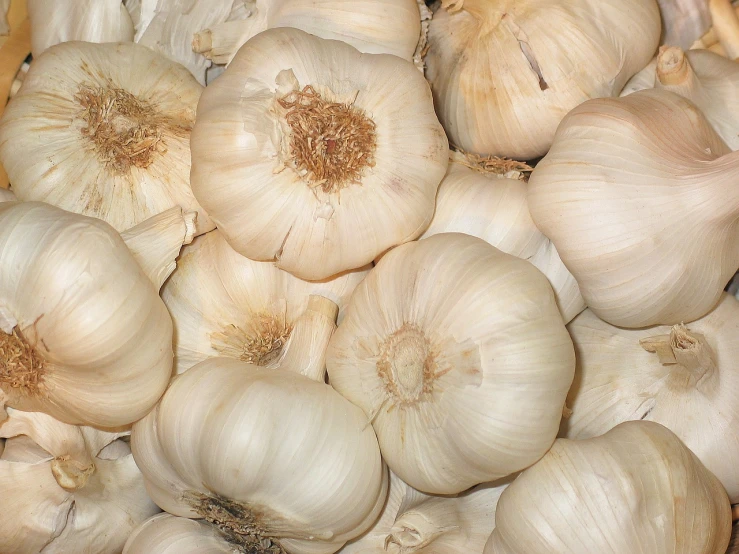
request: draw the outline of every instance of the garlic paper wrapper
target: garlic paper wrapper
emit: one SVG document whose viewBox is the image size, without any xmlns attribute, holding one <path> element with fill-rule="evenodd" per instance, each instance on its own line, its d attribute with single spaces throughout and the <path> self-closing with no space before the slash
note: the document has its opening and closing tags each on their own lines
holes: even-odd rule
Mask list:
<svg viewBox="0 0 739 554">
<path fill-rule="evenodd" d="M 167 513 L 163 513 L 152 517 L 134 530 L 123 549 L 123 554 L 239 554 L 243 552 L 234 545 L 228 543 L 224 536 L 213 526 L 203 521 L 177 517 Z"/>
<path fill-rule="evenodd" d="M 34 61 L 17 95 L 11 99 L 0 121 L 0 160 L 7 171 L 15 193 L 21 201 L 43 201 L 73 212 L 100 218 L 120 232 L 174 206 L 198 212 L 197 227 L 199 234 L 215 227 L 193 196 L 189 184 L 190 161 L 189 134 L 194 121 L 196 107 L 202 88 L 186 69 L 145 47 L 130 43 L 108 44 L 69 42 L 52 47 Z"/>
<path fill-rule="evenodd" d="M 552 243 L 538 230 L 530 216 L 526 200 L 527 188 L 525 182 L 486 172 L 480 166 L 476 167 L 466 158 L 455 152 L 437 195 L 436 209 L 432 222 L 421 238 L 448 232 L 457 232 L 479 237 L 504 252 L 529 261 L 547 276 L 553 288 L 562 317 L 566 324 L 585 308 L 585 302 L 580 293 L 577 283 L 562 262 Z"/>
<path fill-rule="evenodd" d="M 310 294 L 317 294 L 329 298 L 341 308 L 347 303 L 355 287 L 366 276 L 367 270 L 351 272 L 323 282 L 307 282 L 277 268 L 274 263 L 253 261 L 238 254 L 230 248 L 219 231 L 215 230 L 199 238 L 190 246 L 184 248 L 178 262 L 178 268 L 162 289 L 162 297 L 170 312 L 175 326 L 175 373 L 182 373 L 197 363 L 215 356 L 233 357 L 259 366 L 268 366 L 278 359 L 290 335 L 296 320 L 306 309 Z"/>
<path fill-rule="evenodd" d="M 442 8 L 435 13 L 429 29 L 429 51 L 426 57 L 428 79 L 431 83 L 438 114 L 452 144 L 468 152 L 497 155 L 526 160 L 544 155 L 549 148 L 559 123 L 570 110 L 590 98 L 617 96 L 629 78 L 646 66 L 657 48 L 661 29 L 659 9 L 655 0 L 571 0 L 565 3 L 557 0 L 442 0 Z"/>
<path fill-rule="evenodd" d="M 203 518 L 217 526 L 232 542 L 253 553 L 324 554 L 334 553 L 347 541 L 366 531 L 378 517 L 387 496 L 388 478 L 374 434 L 363 412 L 325 384 L 325 349 L 335 325 L 337 306 L 325 298 L 313 296 L 301 318 L 297 321 L 277 368 L 266 369 L 230 358 L 210 358 L 176 377 L 156 408 L 133 426 L 132 448 L 151 497 L 165 510 L 180 517 Z"/>
<path fill-rule="evenodd" d="M 565 265 L 575 277 L 587 304 L 598 317 L 616 326 L 636 328 L 659 324 L 670 325 L 693 321 L 707 314 L 717 303 L 724 288 L 739 267 L 739 242 L 736 230 L 739 213 L 739 153 L 731 152 L 698 109 L 687 100 L 671 92 L 653 89 L 641 91 L 622 98 L 591 100 L 572 111 L 561 124 L 550 153 L 538 164 L 529 181 L 529 209 L 538 228 L 553 241 Z"/>
<path fill-rule="evenodd" d="M 613 327 L 597 318 L 592 312 L 586 311 L 573 321 L 568 328 L 576 346 L 577 364 L 575 384 L 569 395 L 567 405 L 573 412 L 562 428 L 568 438 L 581 439 L 601 435 L 619 423 L 630 420 L 651 420 L 666 426 L 678 436 L 722 483 L 733 503 L 739 502 L 739 369 L 736 363 L 739 355 L 739 300 L 724 292 L 718 306 L 706 316 L 687 325 L 630 330 Z"/>
<path fill-rule="evenodd" d="M 365 53 L 394 55 L 412 61 L 421 33 L 421 18 L 416 0 L 245 0 L 246 18 L 232 20 L 207 28 L 208 23 L 196 34 L 192 44 L 193 50 L 220 64 L 228 64 L 242 45 L 258 34 L 268 29 L 287 27 L 296 28 L 324 39 L 340 40 Z"/>
<path fill-rule="evenodd" d="M 15 554 L 60 554 L 73 553 L 118 554 L 133 528 L 160 510 L 147 496 L 143 480 L 127 444 L 119 439 L 123 434 L 103 432 L 95 429 L 64 424 L 42 413 L 27 413 L 9 409 L 9 416 L 0 426 L 0 437 L 8 438 L 4 452 L 0 456 L 0 494 L 3 500 L 3 517 L 0 521 L 0 551 Z"/>
<path fill-rule="evenodd" d="M 36 59 L 47 49 L 57 44 L 70 41 L 83 41 L 95 43 L 118 42 L 132 42 L 134 37 L 134 29 L 132 20 L 121 0 L 26 0 L 31 27 L 32 55 Z"/>
<path fill-rule="evenodd" d="M 321 280 L 347 270 L 361 267 L 392 246 L 417 238 L 432 219 L 437 189 L 448 164 L 448 143 L 434 112 L 429 86 L 412 64 L 390 55 L 363 54 L 345 43 L 317 38 L 296 29 L 281 28 L 264 31 L 244 45 L 223 75 L 204 91 L 192 137 L 192 191 L 214 219 L 231 248 L 250 259 L 276 262 L 277 266 L 305 280 Z"/>
<path fill-rule="evenodd" d="M 28 411 L 41 411 L 68 423 L 111 428 L 129 424 L 144 416 L 155 404 L 169 383 L 172 367 L 172 321 L 148 275 L 166 279 L 166 274 L 156 266 L 169 266 L 172 261 L 162 258 L 162 252 L 172 252 L 173 233 L 162 228 L 157 235 L 148 224 L 137 229 L 151 238 L 145 242 L 145 250 L 132 254 L 118 233 L 103 221 L 74 214 L 37 202 L 0 202 L 0 404 Z M 179 234 L 180 246 L 187 238 L 186 219 L 172 220 L 164 216 Z M 155 256 L 157 263 L 147 264 L 150 270 L 144 273 L 135 260 Z"/>
<path fill-rule="evenodd" d="M 363 409 L 372 422 L 384 458 L 392 471 L 414 488 L 432 494 L 455 494 L 479 483 L 492 481 L 530 466 L 546 452 L 556 437 L 565 398 L 574 374 L 574 351 L 546 277 L 528 262 L 502 252 L 476 237 L 448 232 L 394 248 L 384 256 L 354 292 L 342 322 L 330 343 L 326 361 L 332 387 Z"/>
<path fill-rule="evenodd" d="M 5 202 L 10 202 L 17 201 L 17 199 L 12 191 L 6 189 L 0 188 L 0 203 Z"/>
<path fill-rule="evenodd" d="M 644 421 L 622 423 L 603 436 L 581 441 L 558 439 L 540 462 L 525 471 L 501 494 L 496 513 L 496 526 L 485 547 L 484 554 L 676 554 L 724 554 L 731 535 L 731 506 L 720 483 L 673 433 L 659 424 Z"/>
<path fill-rule="evenodd" d="M 712 21 L 708 0 L 657 0 L 659 5 L 663 24 L 663 30 L 661 44 L 688 49 L 695 41 L 699 39 L 710 29 Z"/>
</svg>

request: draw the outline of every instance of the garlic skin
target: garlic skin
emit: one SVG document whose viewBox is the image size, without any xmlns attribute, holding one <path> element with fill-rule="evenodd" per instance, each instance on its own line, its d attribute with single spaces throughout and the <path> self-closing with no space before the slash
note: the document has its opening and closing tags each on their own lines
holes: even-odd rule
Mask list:
<svg viewBox="0 0 739 554">
<path fill-rule="evenodd" d="M 211 524 L 186 518 L 177 517 L 167 513 L 163 513 L 154 516 L 136 528 L 130 536 L 123 550 L 123 554 L 240 554 L 240 550 L 229 544 L 221 534 Z"/>
<path fill-rule="evenodd" d="M 414 488 L 432 494 L 456 494 L 477 484 L 507 476 L 534 463 L 548 450 L 556 436 L 565 398 L 574 374 L 574 351 L 547 279 L 529 263 L 502 252 L 476 237 L 449 232 L 397 247 L 386 254 L 354 292 L 342 322 L 328 347 L 327 364 L 331 385 L 345 397 L 362 408 L 372 422 L 384 458 L 391 470 Z"/>
<path fill-rule="evenodd" d="M 27 411 L 41 411 L 67 423 L 111 428 L 129 424 L 144 416 L 158 400 L 168 384 L 172 368 L 172 321 L 148 275 L 139 266 L 123 240 L 110 226 L 99 220 L 67 212 L 46 204 L 34 202 L 8 202 L 0 204 L 0 352 L 0 404 Z M 186 238 L 186 221 L 181 218 L 170 223 L 177 226 L 181 242 Z M 163 266 L 172 263 L 159 255 L 165 249 L 152 247 L 147 249 Z M 173 240 L 171 233 L 163 233 L 166 244 Z M 151 263 L 152 274 L 162 275 Z M 148 244 L 160 239 L 152 235 Z"/>
<path fill-rule="evenodd" d="M 109 433 L 86 427 L 78 427 L 62 423 L 42 413 L 29 413 L 8 409 L 8 418 L 0 424 L 0 437 L 7 438 L 6 447 L 0 458 L 0 493 L 3 499 L 3 517 L 0 521 L 0 551 L 16 554 L 63 554 L 73 552 L 83 554 L 118 554 L 133 528 L 160 510 L 147 496 L 142 477 L 125 442 L 117 440 L 126 433 Z"/>
<path fill-rule="evenodd" d="M 502 494 L 496 511 L 496 525 L 483 554 L 620 554 L 641 552 L 653 554 L 670 554 L 681 552 L 696 554 L 724 554 L 731 535 L 731 506 L 720 483 L 673 433 L 659 424 L 644 421 L 622 423 L 602 436 L 582 441 L 559 439 L 541 461 L 522 473 Z"/>
<path fill-rule="evenodd" d="M 663 26 L 661 44 L 680 47 L 687 50 L 694 42 L 702 37 L 711 27 L 712 19 L 708 0 L 658 0 Z"/>
<path fill-rule="evenodd" d="M 6 189 L 0 188 L 0 203 L 5 202 L 10 202 L 17 201 L 17 199 L 12 191 Z"/>
<path fill-rule="evenodd" d="M 725 286 L 739 267 L 739 242 L 735 231 L 739 214 L 738 177 L 739 153 L 731 152 L 698 109 L 686 99 L 664 90 L 644 90 L 623 98 L 591 100 L 575 109 L 563 120 L 549 154 L 536 167 L 529 182 L 529 209 L 538 228 L 553 241 L 565 265 L 577 280 L 586 303 L 599 318 L 613 325 L 632 328 L 693 322 L 715 307 Z"/>
<path fill-rule="evenodd" d="M 320 280 L 367 264 L 390 247 L 418 238 L 433 217 L 436 192 L 448 164 L 448 143 L 434 112 L 429 86 L 412 64 L 388 55 L 362 54 L 348 44 L 317 38 L 296 29 L 281 28 L 264 31 L 244 45 L 226 71 L 203 94 L 192 136 L 192 191 L 209 213 L 232 248 L 250 259 L 275 262 L 277 266 L 304 280 Z"/>
<path fill-rule="evenodd" d="M 15 193 L 21 201 L 42 201 L 73 212 L 102 219 L 121 232 L 175 205 L 198 213 L 197 225 L 199 234 L 215 227 L 196 201 L 189 186 L 190 160 L 189 136 L 202 88 L 184 68 L 145 47 L 129 43 L 96 44 L 80 42 L 67 42 L 51 48 L 34 61 L 17 95 L 11 99 L 0 121 L 0 161 L 7 171 Z"/>
<path fill-rule="evenodd" d="M 655 0 L 625 0 L 617 2 L 604 2 L 600 0 L 573 0 L 565 3 L 555 0 L 442 0 L 442 7 L 435 14 L 429 29 L 430 48 L 426 57 L 427 77 L 431 83 L 438 115 L 453 145 L 466 151 L 528 160 L 544 155 L 550 147 L 558 124 L 571 109 L 591 98 L 616 96 L 630 78 L 648 63 L 658 46 L 661 27 L 659 10 Z"/>
</svg>

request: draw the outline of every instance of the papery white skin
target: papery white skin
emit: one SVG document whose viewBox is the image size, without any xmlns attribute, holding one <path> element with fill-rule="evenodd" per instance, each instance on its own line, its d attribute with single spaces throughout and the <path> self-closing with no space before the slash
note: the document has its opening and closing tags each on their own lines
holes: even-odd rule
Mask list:
<svg viewBox="0 0 739 554">
<path fill-rule="evenodd" d="M 435 494 L 456 494 L 474 485 L 504 477 L 533 463 L 549 449 L 556 435 L 566 395 L 574 375 L 574 353 L 551 288 L 544 275 L 527 262 L 500 251 L 478 238 L 449 232 L 404 245 L 387 252 L 354 292 L 343 321 L 329 344 L 327 363 L 331 385 L 366 412 L 377 434 L 382 453 L 391 470 L 416 489 Z"/>
<path fill-rule="evenodd" d="M 11 191 L 7 189 L 0 188 L 0 203 L 5 202 L 17 201 L 17 199 L 12 191 Z"/>
<path fill-rule="evenodd" d="M 659 424 L 645 421 L 625 422 L 602 436 L 582 441 L 558 439 L 542 460 L 521 474 L 501 495 L 496 512 L 496 527 L 486 545 L 484 554 L 624 554 L 628 553 L 673 554 L 677 552 L 695 554 L 724 554 L 731 534 L 731 506 L 721 484 L 674 434 Z"/>
<path fill-rule="evenodd" d="M 7 171 L 16 196 L 23 201 L 43 201 L 70 211 L 103 219 L 120 232 L 174 206 L 198 213 L 198 234 L 211 230 L 214 225 L 196 201 L 189 186 L 190 159 L 189 130 L 194 120 L 196 107 L 202 88 L 186 69 L 145 47 L 130 43 L 100 44 L 69 42 L 52 47 L 34 61 L 18 93 L 11 99 L 0 121 L 0 160 Z M 75 99 L 83 85 L 93 90 L 125 90 L 165 119 L 169 127 L 159 124 L 156 129 L 162 136 L 146 167 L 133 164 L 126 170 L 115 169 L 101 157 L 94 141 L 82 131 L 88 128 L 81 102 Z M 141 120 L 127 117 L 111 108 L 108 121 L 115 129 L 135 131 L 152 118 L 148 115 Z"/>
<path fill-rule="evenodd" d="M 709 8 L 711 13 L 713 25 L 713 31 L 722 49 L 724 55 L 731 60 L 739 58 L 739 14 L 732 4 L 731 0 L 708 0 Z"/>
<path fill-rule="evenodd" d="M 689 48 L 695 41 L 699 39 L 710 29 L 712 21 L 708 0 L 657 0 L 660 8 L 663 30 L 661 43 L 670 46 L 677 46 L 684 49 Z"/>
<path fill-rule="evenodd" d="M 175 328 L 175 372 L 181 373 L 209 357 L 221 356 L 242 357 L 217 337 L 225 331 L 243 329 L 238 335 L 246 339 L 258 334 L 261 319 L 266 317 L 291 327 L 307 307 L 309 295 L 318 294 L 330 299 L 343 309 L 356 285 L 367 275 L 368 269 L 351 272 L 323 282 L 307 282 L 279 269 L 271 262 L 256 262 L 242 256 L 231 249 L 218 230 L 197 238 L 192 245 L 183 249 L 177 264 L 178 268 L 162 289 L 162 297 L 172 316 Z"/>
<path fill-rule="evenodd" d="M 365 265 L 392 246 L 417 238 L 431 220 L 437 188 L 449 161 L 447 140 L 435 115 L 427 83 L 412 64 L 390 55 L 361 54 L 348 44 L 320 39 L 293 28 L 267 30 L 246 43 L 223 75 L 207 88 L 198 107 L 198 115 L 192 138 L 192 183 L 194 192 L 234 250 L 252 259 L 265 261 L 276 260 L 277 266 L 305 280 L 319 280 Z M 283 116 L 278 115 L 277 99 L 309 84 L 333 102 L 352 103 L 376 123 L 375 166 L 364 168 L 360 184 L 352 184 L 336 192 L 324 192 L 321 187 L 314 187 L 292 167 L 285 167 L 283 150 L 290 141 Z"/>
<path fill-rule="evenodd" d="M 6 447 L 0 458 L 0 494 L 3 500 L 3 517 L 0 521 L 0 551 L 16 554 L 63 554 L 72 552 L 82 554 L 118 554 L 133 528 L 160 510 L 147 495 L 141 475 L 126 444 L 117 439 L 127 433 L 109 433 L 90 428 L 67 425 L 41 413 L 27 413 L 9 409 L 9 416 L 0 426 L 0 437 L 7 437 Z M 71 466 L 82 470 L 83 476 L 65 472 Z"/>
<path fill-rule="evenodd" d="M 547 276 L 553 289 L 563 318 L 566 324 L 586 307 L 577 283 L 562 262 L 554 246 L 536 227 L 529 213 L 526 197 L 527 186 L 523 181 L 506 178 L 493 174 L 485 174 L 465 166 L 462 159 L 455 156 L 451 161 L 445 177 L 440 184 L 434 216 L 429 227 L 420 238 L 425 238 L 439 233 L 456 232 L 472 235 L 482 239 L 504 252 L 529 261 Z"/>
<path fill-rule="evenodd" d="M 162 513 L 151 518 L 137 527 L 130 536 L 123 549 L 123 554 L 240 554 L 237 548 L 229 544 L 213 526 L 203 521 L 177 517 L 167 513 Z"/>
<path fill-rule="evenodd" d="M 468 152 L 504 156 L 525 160 L 544 155 L 550 147 L 558 124 L 571 109 L 588 99 L 618 95 L 626 82 L 649 62 L 658 45 L 661 27 L 659 10 L 655 0 L 625 0 L 617 2 L 594 0 L 443 0 L 430 25 L 429 38 L 430 48 L 426 58 L 428 78 L 432 85 L 437 111 L 452 144 Z"/>
<path fill-rule="evenodd" d="M 553 242 L 566 266 L 577 280 L 586 303 L 598 317 L 614 325 L 633 328 L 659 324 L 687 323 L 705 315 L 716 305 L 725 286 L 739 267 L 739 193 L 739 153 L 731 152 L 693 103 L 673 93 L 656 89 L 640 91 L 623 98 L 592 100 L 573 110 L 561 124 L 550 153 L 538 164 L 529 181 L 529 209 L 536 224 Z"/>
</svg>

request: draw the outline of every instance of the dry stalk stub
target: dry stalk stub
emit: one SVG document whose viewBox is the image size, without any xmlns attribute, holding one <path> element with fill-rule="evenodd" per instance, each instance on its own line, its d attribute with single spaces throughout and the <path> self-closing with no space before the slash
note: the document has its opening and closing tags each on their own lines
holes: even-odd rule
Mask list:
<svg viewBox="0 0 739 554">
<path fill-rule="evenodd" d="M 46 364 L 44 359 L 32 344 L 31 345 L 20 329 L 16 325 L 10 334 L 0 331 L 0 387 L 9 392 L 19 392 L 25 395 L 38 395 L 43 388 L 44 375 L 46 370 Z"/>
<path fill-rule="evenodd" d="M 292 325 L 288 323 L 283 315 L 276 316 L 269 313 L 260 313 L 249 320 L 245 326 L 226 325 L 221 332 L 211 333 L 211 344 L 214 349 L 226 356 L 237 358 L 248 363 L 260 366 L 266 366 L 278 359 L 292 331 Z"/>
</svg>

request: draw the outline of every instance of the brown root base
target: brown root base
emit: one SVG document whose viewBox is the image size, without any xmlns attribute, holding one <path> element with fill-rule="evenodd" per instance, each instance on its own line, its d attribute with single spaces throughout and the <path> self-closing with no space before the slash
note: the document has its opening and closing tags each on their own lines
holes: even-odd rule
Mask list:
<svg viewBox="0 0 739 554">
<path fill-rule="evenodd" d="M 229 325 L 225 326 L 221 332 L 211 334 L 211 346 L 220 353 L 227 356 L 237 358 L 248 363 L 260 366 L 268 365 L 279 357 L 292 331 L 292 325 L 288 324 L 285 317 L 262 313 L 252 317 L 244 327 Z"/>
<path fill-rule="evenodd" d="M 45 361 L 32 345 L 28 342 L 19 328 L 15 327 L 10 335 L 0 331 L 0 384 L 3 388 L 16 390 L 28 395 L 38 395 L 43 385 L 45 369 Z"/>
</svg>

